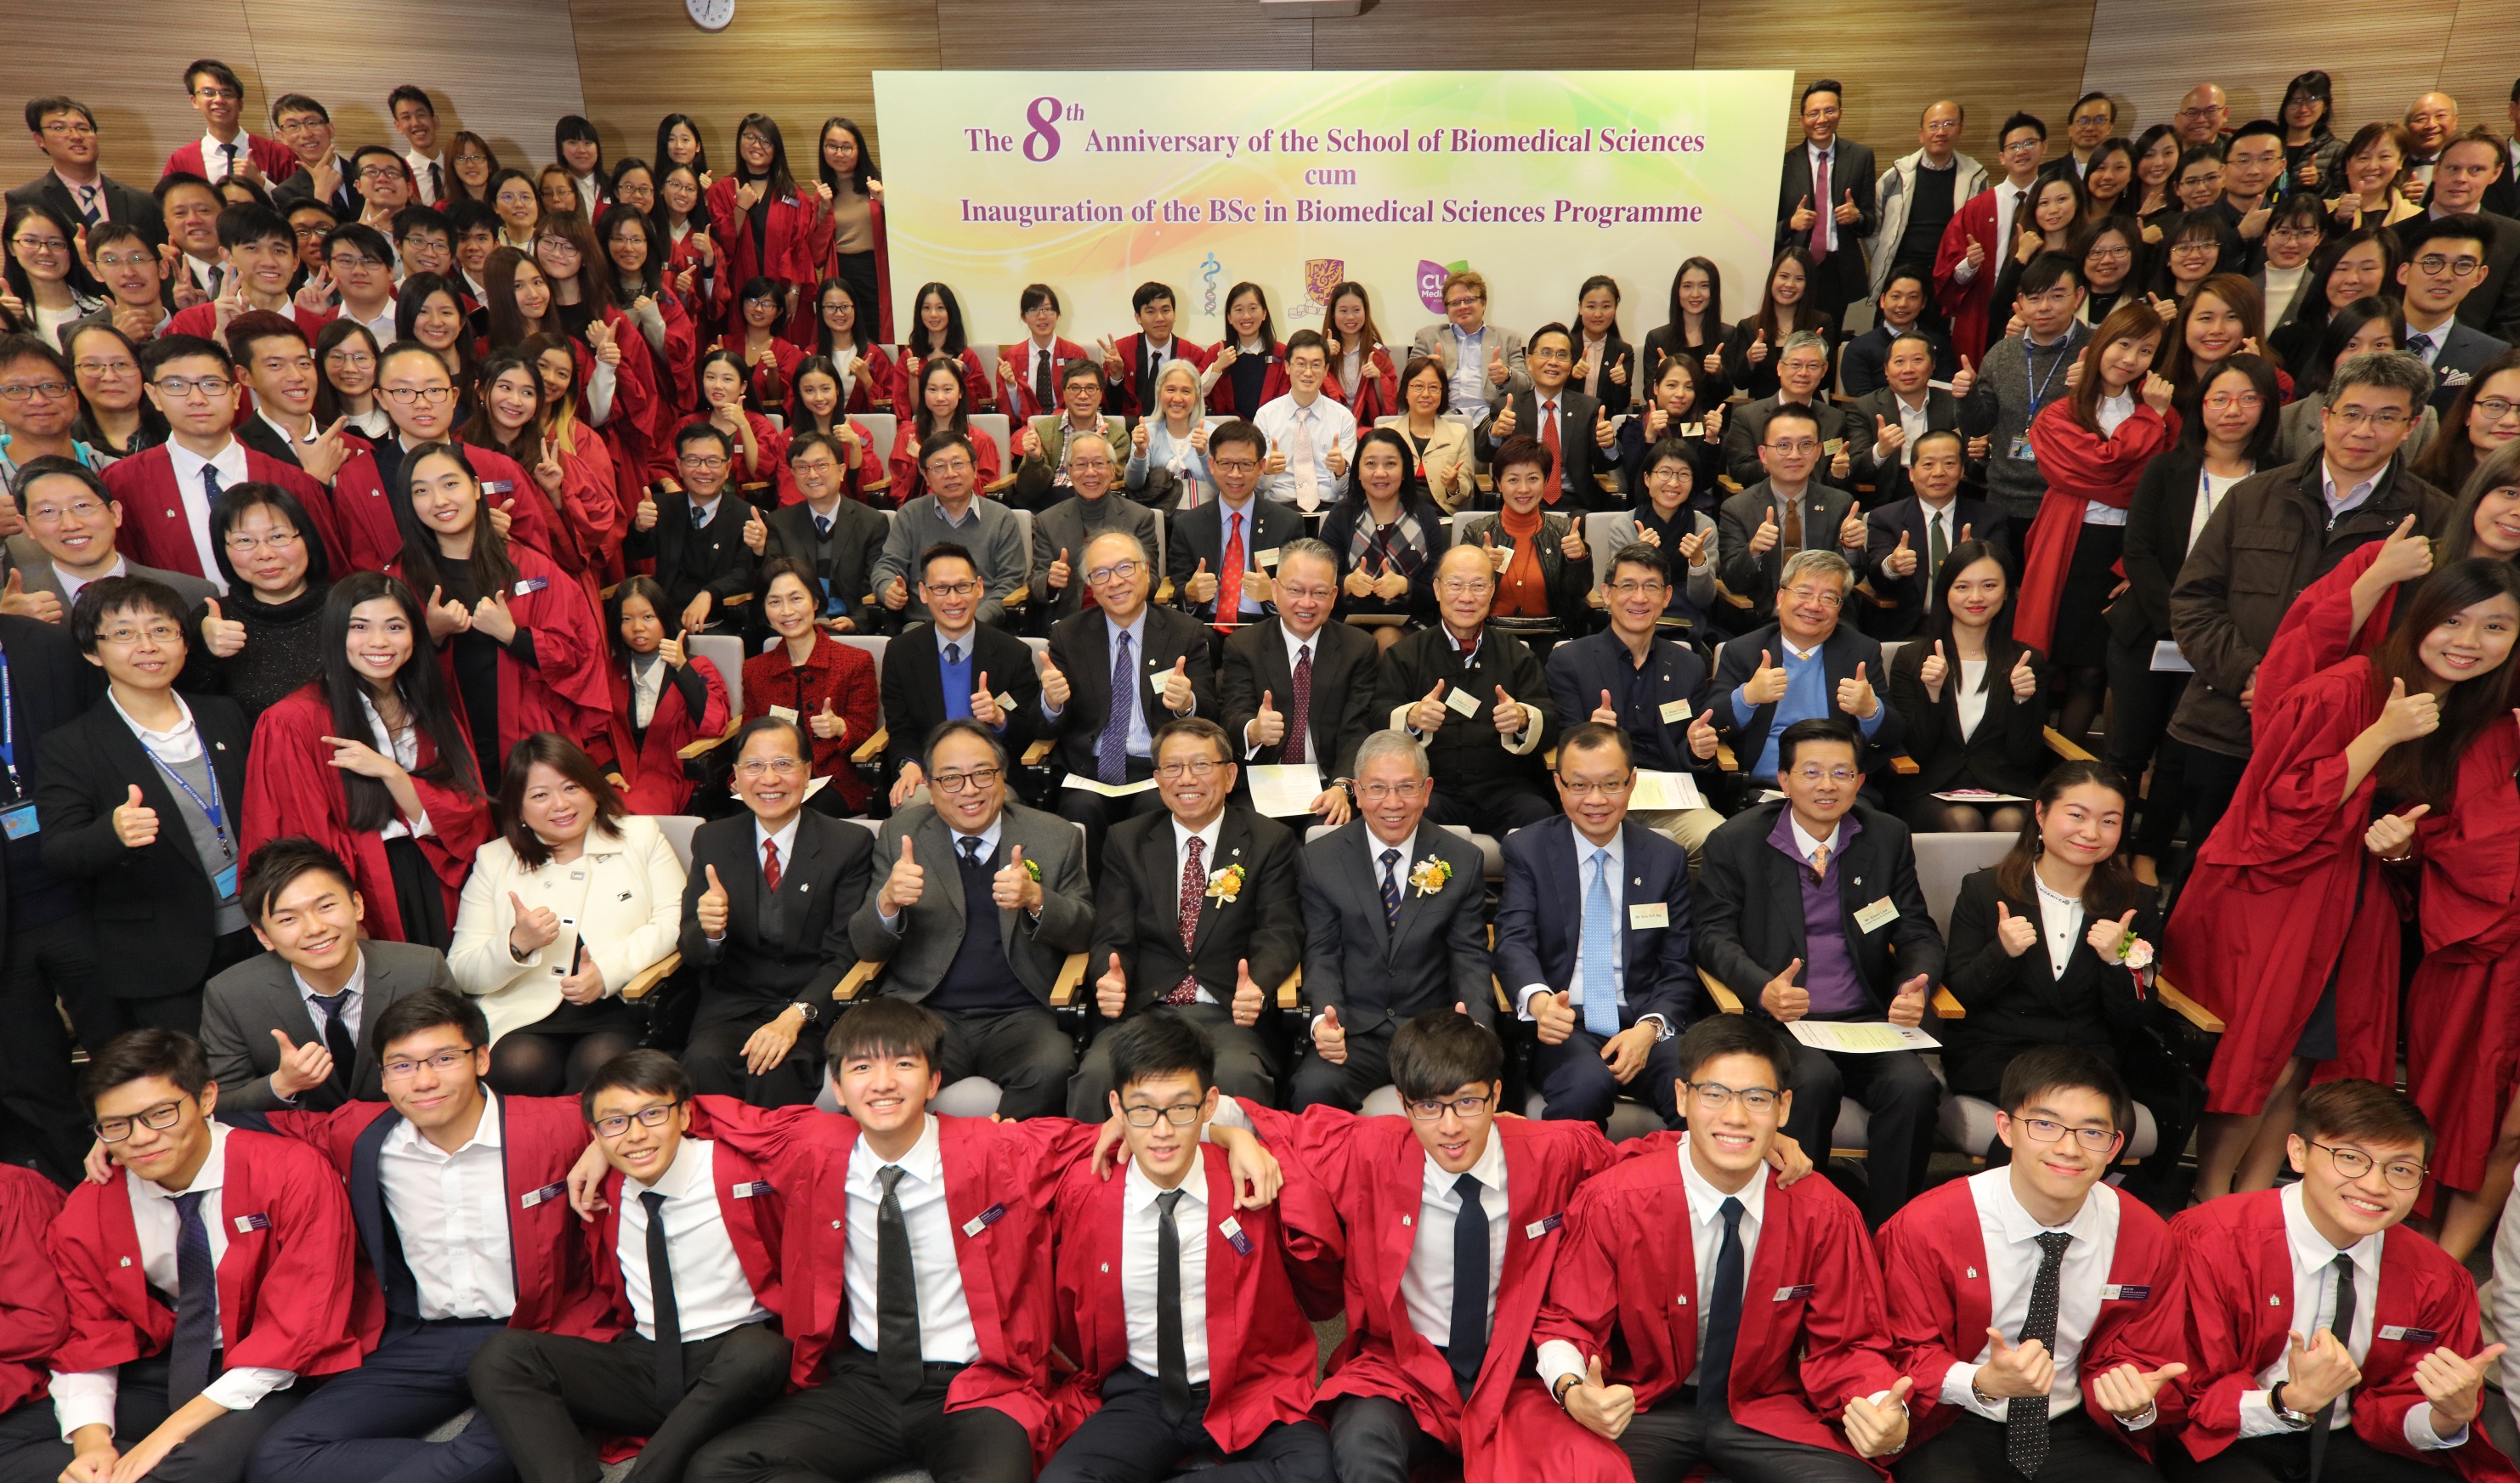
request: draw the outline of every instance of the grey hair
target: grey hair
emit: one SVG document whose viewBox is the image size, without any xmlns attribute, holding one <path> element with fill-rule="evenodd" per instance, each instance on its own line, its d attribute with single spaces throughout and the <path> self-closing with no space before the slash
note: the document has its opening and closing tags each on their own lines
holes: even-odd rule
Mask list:
<svg viewBox="0 0 2520 1483">
<path fill-rule="evenodd" d="M 1798 331 L 1787 335 L 1778 346 L 1777 355 L 1779 362 L 1786 355 L 1800 348 L 1813 348 L 1821 350 L 1825 358 L 1828 352 L 1828 342 L 1821 334 L 1811 331 Z"/>
<path fill-rule="evenodd" d="M 1062 463 L 1071 457 L 1077 444 L 1086 440 L 1102 441 L 1104 445 L 1106 455 L 1117 460 L 1117 451 L 1109 435 L 1099 428 L 1074 432 L 1065 437 L 1062 449 Z"/>
<path fill-rule="evenodd" d="M 1135 535 L 1125 530 L 1107 529 L 1095 535 L 1087 542 L 1084 552 L 1079 554 L 1090 558 L 1090 552 L 1096 546 L 1106 541 L 1123 542 L 1135 555 L 1136 560 L 1143 563 L 1150 563 L 1150 559 L 1144 543 Z"/>
<path fill-rule="evenodd" d="M 2434 373 L 2416 355 L 2401 350 L 2363 352 L 2349 358 L 2335 371 L 2324 405 L 2333 407 L 2346 391 L 2357 386 L 2368 386 L 2383 390 L 2403 390 L 2408 393 L 2410 406 L 2420 412 L 2433 390 Z"/>
<path fill-rule="evenodd" d="M 1854 586 L 1855 574 L 1849 563 L 1833 551 L 1807 549 L 1796 553 L 1785 562 L 1778 582 L 1779 592 L 1789 590 L 1802 576 L 1813 574 L 1825 575 L 1836 582 L 1841 598 Z"/>
<path fill-rule="evenodd" d="M 1337 556 L 1327 543 L 1313 537 L 1302 537 L 1282 543 L 1279 555 L 1279 566 L 1282 571 L 1286 562 L 1299 556 L 1319 560 L 1327 563 L 1335 576 L 1338 569 Z"/>
<path fill-rule="evenodd" d="M 1408 758 L 1417 776 L 1422 779 L 1429 776 L 1425 756 L 1418 744 L 1406 733 L 1394 730 L 1382 730 L 1371 734 L 1360 743 L 1354 764 L 1357 774 L 1362 775 L 1369 764 L 1387 756 L 1404 756 Z"/>
</svg>

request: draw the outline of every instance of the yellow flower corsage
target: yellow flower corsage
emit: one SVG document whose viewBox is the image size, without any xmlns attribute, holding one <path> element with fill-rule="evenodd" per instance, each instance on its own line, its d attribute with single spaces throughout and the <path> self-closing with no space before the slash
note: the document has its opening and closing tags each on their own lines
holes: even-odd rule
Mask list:
<svg viewBox="0 0 2520 1483">
<path fill-rule="evenodd" d="M 1043 879 L 1041 868 L 1037 860 L 1028 859 L 1022 862 L 1023 867 L 1029 878 L 1036 883 Z"/>
<path fill-rule="evenodd" d="M 1418 864 L 1410 874 L 1409 880 L 1418 896 L 1428 896 L 1438 893 L 1448 884 L 1453 873 L 1450 863 L 1431 858 Z"/>
<path fill-rule="evenodd" d="M 1245 868 L 1238 864 L 1210 876 L 1205 894 L 1207 899 L 1229 904 L 1239 897 L 1245 877 Z"/>
</svg>

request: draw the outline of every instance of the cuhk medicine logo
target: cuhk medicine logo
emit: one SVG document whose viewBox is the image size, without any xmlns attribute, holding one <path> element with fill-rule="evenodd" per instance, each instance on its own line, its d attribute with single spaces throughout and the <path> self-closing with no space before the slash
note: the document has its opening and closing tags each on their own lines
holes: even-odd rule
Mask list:
<svg viewBox="0 0 2520 1483">
<path fill-rule="evenodd" d="M 1449 274 L 1466 269 L 1468 263 L 1463 258 L 1447 265 L 1421 259 L 1418 270 L 1418 285 L 1422 304 L 1429 312 L 1444 314 L 1443 284 Z"/>
</svg>

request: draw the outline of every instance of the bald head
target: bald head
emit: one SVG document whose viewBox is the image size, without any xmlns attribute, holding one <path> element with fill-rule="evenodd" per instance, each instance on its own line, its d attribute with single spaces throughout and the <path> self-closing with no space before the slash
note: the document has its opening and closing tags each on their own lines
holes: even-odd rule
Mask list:
<svg viewBox="0 0 2520 1483">
<path fill-rule="evenodd" d="M 2428 157 L 2437 153 L 2457 130 L 2459 112 L 2457 102 L 2445 92 L 2429 92 L 2418 97 L 2410 107 L 2405 120 L 2407 127 L 2414 135 L 2419 151 Z"/>
<path fill-rule="evenodd" d="M 2182 141 L 2190 146 L 2216 143 L 2228 120 L 2228 96 L 2218 84 L 2199 83 L 2184 95 L 2176 117 L 2176 124 Z"/>
</svg>

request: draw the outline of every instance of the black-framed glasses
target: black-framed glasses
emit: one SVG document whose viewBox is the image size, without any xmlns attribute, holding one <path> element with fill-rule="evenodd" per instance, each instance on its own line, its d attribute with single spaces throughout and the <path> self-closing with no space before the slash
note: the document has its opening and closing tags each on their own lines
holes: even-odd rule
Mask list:
<svg viewBox="0 0 2520 1483">
<path fill-rule="evenodd" d="M 2071 1133 L 2079 1145 L 2087 1151 L 2103 1154 L 2112 1151 L 2122 1135 L 2115 1129 L 2073 1127 L 2048 1119 L 2016 1116 L 2013 1120 L 2033 1142 L 2051 1145 L 2059 1142 L 2067 1133 Z"/>
<path fill-rule="evenodd" d="M 2309 1146 L 2328 1152 L 2336 1169 L 2350 1180 L 2362 1178 L 2371 1170 L 2376 1161 L 2366 1152 L 2358 1148 L 2342 1147 L 2306 1140 Z M 2427 1172 L 2426 1166 L 2419 1161 L 2402 1158 L 2390 1160 L 2381 1167 L 2384 1180 L 2391 1187 L 2403 1191 L 2419 1188 Z"/>
<path fill-rule="evenodd" d="M 416 1075 L 424 1064 L 440 1075 L 444 1075 L 469 1062 L 476 1053 L 475 1048 L 467 1047 L 460 1049 L 448 1049 L 421 1058 L 397 1057 L 383 1061 L 381 1068 L 383 1079 L 391 1081 L 407 1080 Z"/>
<path fill-rule="evenodd" d="M 1164 764 L 1155 769 L 1156 775 L 1166 782 L 1180 782 L 1186 777 L 1202 781 L 1206 780 L 1218 769 L 1228 764 L 1206 759 L 1197 759 L 1186 762 L 1176 762 Z"/>
<path fill-rule="evenodd" d="M 1408 1115 L 1415 1120 L 1424 1122 L 1438 1121 L 1448 1109 L 1464 1123 L 1476 1118 L 1489 1108 L 1494 1099 L 1481 1095 L 1444 1100 L 1413 1100 L 1405 1103 Z"/>
<path fill-rule="evenodd" d="M 454 394 L 452 386 L 428 386 L 424 387 L 389 387 L 382 389 L 382 394 L 394 405 L 408 408 L 416 402 L 423 402 L 432 407 L 446 403 Z"/>
<path fill-rule="evenodd" d="M 172 1101 L 146 1108 L 135 1117 L 112 1117 L 96 1119 L 90 1127 L 101 1142 L 112 1144 L 128 1140 L 136 1125 L 156 1131 L 162 1131 L 172 1128 L 180 1121 L 184 1107 L 184 1101 Z"/>
<path fill-rule="evenodd" d="M 674 1101 L 649 1106 L 634 1113 L 613 1115 L 596 1120 L 593 1126 L 599 1137 L 612 1139 L 622 1136 L 634 1120 L 641 1126 L 652 1129 L 663 1126 L 681 1102 Z"/>
<path fill-rule="evenodd" d="M 994 766 L 986 766 L 964 772 L 937 773 L 928 780 L 937 789 L 950 794 L 958 794 L 968 791 L 985 791 L 994 786 L 1002 776 L 1002 770 Z"/>
<path fill-rule="evenodd" d="M 1160 1117 L 1175 1127 L 1189 1127 L 1198 1120 L 1202 1104 L 1194 1102 L 1168 1106 L 1160 1108 L 1143 1105 L 1134 1105 L 1123 1108 L 1123 1115 L 1130 1126 L 1141 1128 L 1152 1128 Z"/>
</svg>

